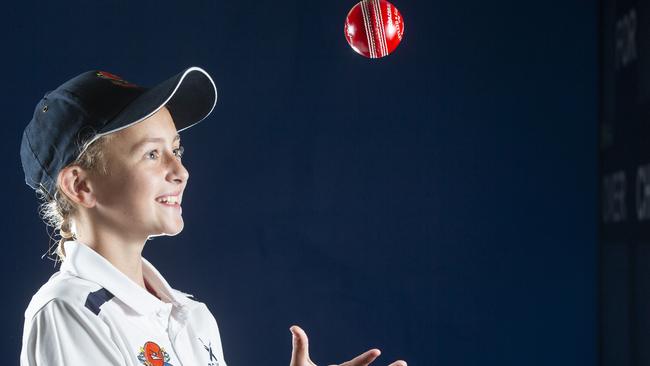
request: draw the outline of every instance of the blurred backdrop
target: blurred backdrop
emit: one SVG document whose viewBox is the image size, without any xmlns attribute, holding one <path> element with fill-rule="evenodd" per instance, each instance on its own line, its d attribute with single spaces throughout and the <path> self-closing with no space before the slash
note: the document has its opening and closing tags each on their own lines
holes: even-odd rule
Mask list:
<svg viewBox="0 0 650 366">
<path fill-rule="evenodd" d="M 600 348 L 602 365 L 645 365 L 650 364 L 650 238 L 650 129 L 649 122 L 650 113 L 650 1 L 632 0 L 604 1 L 602 15 L 602 90 L 600 107 L 601 121 L 599 132 L 600 172 L 600 196 L 601 202 L 599 219 L 600 265 Z"/>
<path fill-rule="evenodd" d="M 48 233 L 38 217 L 36 195 L 25 185 L 19 157 L 20 136 L 42 94 L 83 71 L 101 68 L 140 85 L 153 85 L 193 64 L 210 71 L 220 92 L 216 109 L 208 119 L 181 134 L 190 178 L 183 202 L 185 229 L 179 236 L 150 240 L 144 252 L 173 286 L 206 303 L 219 322 L 228 365 L 288 365 L 291 348 L 289 325 L 300 324 L 310 337 L 312 359 L 319 365 L 339 363 L 373 346 L 383 350 L 378 366 L 400 357 L 414 365 L 595 365 L 598 360 L 598 194 L 599 6 L 597 1 L 518 2 L 505 0 L 429 1 L 394 0 L 405 20 L 405 38 L 392 56 L 369 61 L 350 50 L 343 34 L 344 17 L 356 1 L 45 1 L 23 1 L 3 7 L 2 38 L 4 144 L 0 148 L 5 163 L 2 185 L 5 202 L 0 224 L 4 238 L 2 278 L 4 320 L 0 349 L 8 364 L 18 363 L 24 311 L 32 295 L 57 268 L 41 257 L 49 245 Z"/>
</svg>

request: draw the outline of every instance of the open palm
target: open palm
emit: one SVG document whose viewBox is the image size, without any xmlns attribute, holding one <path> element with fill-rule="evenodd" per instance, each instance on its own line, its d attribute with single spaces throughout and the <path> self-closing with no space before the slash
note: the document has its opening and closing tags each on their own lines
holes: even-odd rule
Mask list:
<svg viewBox="0 0 650 366">
<path fill-rule="evenodd" d="M 290 366 L 317 366 L 309 357 L 309 347 L 307 335 L 300 327 L 294 325 L 290 329 L 293 336 L 292 343 L 293 348 Z M 373 362 L 381 353 L 379 349 L 371 349 L 350 360 L 335 366 L 366 366 Z M 389 366 L 407 366 L 407 362 L 399 360 L 390 364 Z"/>
</svg>

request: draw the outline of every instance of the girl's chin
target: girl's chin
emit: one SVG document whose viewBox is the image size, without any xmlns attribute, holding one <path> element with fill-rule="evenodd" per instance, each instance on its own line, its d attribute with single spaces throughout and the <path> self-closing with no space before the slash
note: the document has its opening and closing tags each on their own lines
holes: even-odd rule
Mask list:
<svg viewBox="0 0 650 366">
<path fill-rule="evenodd" d="M 181 218 L 180 222 L 173 225 L 167 225 L 164 227 L 156 231 L 159 233 L 150 235 L 150 237 L 165 236 L 173 236 L 177 235 L 183 231 L 184 225 L 184 224 Z"/>
<path fill-rule="evenodd" d="M 182 232 L 182 231 L 184 228 L 184 224 L 182 220 L 181 219 L 180 225 L 179 225 L 172 230 L 166 235 L 170 236 L 174 236 L 177 235 Z"/>
</svg>

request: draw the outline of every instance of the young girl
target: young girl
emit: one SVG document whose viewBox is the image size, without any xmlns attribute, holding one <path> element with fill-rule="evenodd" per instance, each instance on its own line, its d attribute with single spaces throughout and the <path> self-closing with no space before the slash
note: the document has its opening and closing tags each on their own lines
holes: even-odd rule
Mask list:
<svg viewBox="0 0 650 366">
<path fill-rule="evenodd" d="M 21 158 L 27 184 L 38 192 L 43 201 L 42 213 L 46 223 L 54 227 L 61 238 L 55 251 L 62 266 L 33 297 L 26 311 L 20 365 L 127 365 L 131 366 L 196 365 L 225 366 L 219 331 L 216 321 L 205 305 L 172 288 L 152 264 L 140 256 L 149 237 L 178 234 L 184 227 L 181 204 L 189 175 L 181 160 L 183 152 L 178 133 L 206 118 L 215 106 L 217 95 L 213 81 L 204 70 L 193 66 L 150 89 L 138 86 L 108 72 L 90 71 L 77 76 L 45 95 L 36 107 L 33 118 L 25 129 L 21 146 Z M 289 328 L 293 336 L 292 366 L 315 365 L 309 358 L 307 336 L 298 326 Z M 379 350 L 373 349 L 341 365 L 350 366 L 367 365 L 379 356 Z M 403 361 L 396 361 L 390 366 L 407 366 Z"/>
</svg>

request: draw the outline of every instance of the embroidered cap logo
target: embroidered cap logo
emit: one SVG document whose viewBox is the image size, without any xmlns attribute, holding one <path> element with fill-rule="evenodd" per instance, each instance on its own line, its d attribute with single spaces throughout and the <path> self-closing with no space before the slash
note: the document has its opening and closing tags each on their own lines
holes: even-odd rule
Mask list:
<svg viewBox="0 0 650 366">
<path fill-rule="evenodd" d="M 105 71 L 98 71 L 95 75 L 103 79 L 111 81 L 114 84 L 119 86 L 133 88 L 137 88 L 138 86 L 125 80 L 118 76 Z"/>
</svg>

